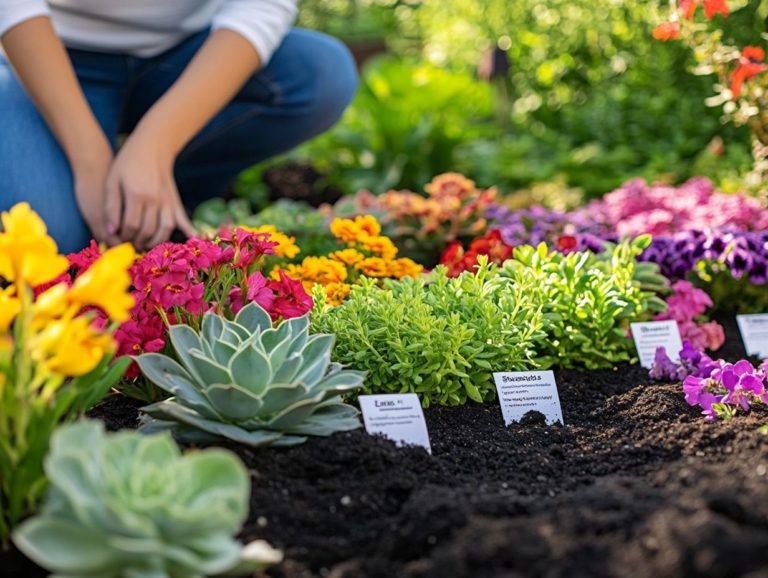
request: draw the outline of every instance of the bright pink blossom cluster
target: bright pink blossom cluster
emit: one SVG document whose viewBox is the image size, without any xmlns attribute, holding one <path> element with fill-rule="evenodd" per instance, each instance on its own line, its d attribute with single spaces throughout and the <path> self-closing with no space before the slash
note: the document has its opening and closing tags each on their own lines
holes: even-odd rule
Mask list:
<svg viewBox="0 0 768 578">
<path fill-rule="evenodd" d="M 191 239 L 184 243 L 163 243 L 143 255 L 131 268 L 133 295 L 136 301 L 129 320 L 122 324 L 114 334 L 118 344 L 118 356 L 160 351 L 165 347 L 167 325 L 179 323 L 199 325 L 203 312 L 214 310 L 229 316 L 234 315 L 248 303 L 255 302 L 269 312 L 273 319 L 298 317 L 308 312 L 312 306 L 312 298 L 305 291 L 301 282 L 290 278 L 281 271 L 278 280 L 269 280 L 258 270 L 263 257 L 274 253 L 275 242 L 269 240 L 269 233 L 254 233 L 238 228 L 233 230 L 222 230 L 217 240 Z M 93 241 L 90 247 L 69 257 L 73 270 L 70 280 L 83 273 L 101 254 L 98 247 Z M 138 377 L 138 368 L 134 365 L 127 372 L 127 377 Z"/>
<path fill-rule="evenodd" d="M 744 231 L 768 229 L 768 211 L 758 199 L 742 194 L 729 194 L 717 192 L 712 182 L 704 177 L 696 177 L 678 187 L 662 184 L 649 185 L 642 179 L 631 180 L 603 197 L 574 212 L 577 219 L 599 225 L 621 237 L 645 234 L 666 235 L 694 229 L 733 228 Z"/>
<path fill-rule="evenodd" d="M 677 322 L 682 339 L 689 342 L 698 350 L 708 349 L 714 351 L 721 347 L 725 339 L 723 327 L 718 322 L 702 320 L 701 317 L 709 307 L 713 307 L 713 302 L 706 292 L 693 286 L 690 282 L 680 280 L 673 285 L 673 292 L 666 300 L 668 310 L 655 316 L 655 320 L 667 320 L 672 319 Z"/>
<path fill-rule="evenodd" d="M 756 368 L 747 360 L 741 360 L 734 364 L 729 363 L 719 360 L 718 365 L 708 377 L 688 376 L 683 383 L 685 398 L 689 405 L 701 407 L 707 420 L 728 419 L 740 411 L 748 411 L 753 403 L 768 403 L 768 390 L 766 380 L 766 362 L 760 368 Z"/>
</svg>

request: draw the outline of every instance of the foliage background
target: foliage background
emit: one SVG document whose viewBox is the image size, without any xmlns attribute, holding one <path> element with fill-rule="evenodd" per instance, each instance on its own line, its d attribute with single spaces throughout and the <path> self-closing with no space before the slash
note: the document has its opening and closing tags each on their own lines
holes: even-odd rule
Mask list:
<svg viewBox="0 0 768 578">
<path fill-rule="evenodd" d="M 392 187 L 419 190 L 432 175 L 449 170 L 460 170 L 483 186 L 499 185 L 503 192 L 529 188 L 535 183 L 557 180 L 564 186 L 579 187 L 591 197 L 601 195 L 633 176 L 679 182 L 696 173 L 711 176 L 728 188 L 750 165 L 748 130 L 720 124 L 720 109 L 707 107 L 704 101 L 711 93 L 711 78 L 693 76 L 694 57 L 683 45 L 655 41 L 649 32 L 669 13 L 667 0 L 324 0 L 304 0 L 298 23 L 339 36 L 352 44 L 382 38 L 388 47 L 387 60 L 365 64 L 359 95 L 338 126 L 289 156 L 308 160 L 329 173 L 330 180 L 348 193 L 364 187 L 379 193 Z M 728 37 L 740 45 L 759 42 L 766 29 L 767 0 L 731 0 L 732 16 L 721 23 Z M 509 59 L 509 73 L 488 83 L 477 79 L 476 69 L 485 51 L 494 47 L 502 49 Z M 241 185 L 240 191 L 247 197 L 254 187 Z"/>
</svg>

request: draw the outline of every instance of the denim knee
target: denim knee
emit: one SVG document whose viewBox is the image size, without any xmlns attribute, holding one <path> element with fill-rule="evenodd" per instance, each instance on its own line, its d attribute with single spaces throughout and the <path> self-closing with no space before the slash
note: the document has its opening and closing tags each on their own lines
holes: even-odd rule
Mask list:
<svg viewBox="0 0 768 578">
<path fill-rule="evenodd" d="M 286 38 L 281 49 L 283 53 L 276 55 L 281 67 L 287 64 L 287 68 L 295 75 L 288 83 L 295 92 L 291 95 L 285 95 L 288 99 L 295 98 L 299 101 L 308 125 L 313 127 L 314 132 L 322 132 L 334 124 L 341 116 L 354 97 L 358 84 L 357 69 L 351 53 L 345 44 L 337 39 L 317 32 L 294 28 Z"/>
</svg>

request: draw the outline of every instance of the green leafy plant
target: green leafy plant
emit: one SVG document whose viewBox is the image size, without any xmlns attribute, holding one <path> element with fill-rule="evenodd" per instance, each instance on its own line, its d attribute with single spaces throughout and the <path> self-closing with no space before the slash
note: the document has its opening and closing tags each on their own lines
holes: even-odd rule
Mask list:
<svg viewBox="0 0 768 578">
<path fill-rule="evenodd" d="M 496 268 L 482 256 L 476 274 L 465 273 L 455 278 L 449 278 L 444 267 L 436 268 L 428 285 L 423 278 L 386 281 L 384 289 L 377 288 L 372 280 L 365 280 L 340 307 L 327 307 L 320 292 L 315 292 L 316 306 L 312 316 L 313 329 L 333 333 L 338 341 L 333 355 L 337 361 L 368 372 L 366 393 L 391 393 L 414 392 L 419 394 L 425 406 L 435 403 L 449 405 L 463 404 L 469 399 L 480 402 L 495 399 L 492 371 L 533 369 L 542 366 L 535 354 L 538 340 L 542 338 L 542 308 L 527 297 L 535 289 L 530 281 L 516 284 L 498 276 Z"/>
<path fill-rule="evenodd" d="M 414 64 L 397 58 L 380 58 L 365 67 L 356 99 L 339 125 L 325 135 L 309 143 L 301 152 L 322 170 L 331 172 L 332 177 L 342 189 L 351 192 L 366 188 L 378 194 L 392 188 L 418 190 L 435 175 L 454 170 L 458 159 L 456 153 L 460 144 L 470 142 L 484 134 L 497 134 L 491 122 L 493 109 L 490 87 L 466 73 L 451 72 L 425 63 Z"/>
<path fill-rule="evenodd" d="M 542 348 L 539 352 L 547 361 L 562 367 L 583 367 L 590 369 L 610 367 L 632 359 L 634 349 L 626 331 L 630 322 L 640 320 L 666 308 L 664 302 L 654 292 L 664 287 L 664 281 L 650 264 L 637 265 L 636 258 L 650 242 L 650 236 L 642 236 L 633 240 L 608 247 L 604 253 L 576 252 L 566 254 L 556 251 L 550 252 L 545 245 L 515 247 L 514 258 L 504 264 L 501 274 L 516 284 L 525 283 L 533 285 L 529 298 L 543 307 L 544 315 L 543 327 L 548 339 L 537 342 Z"/>
<path fill-rule="evenodd" d="M 362 372 L 346 370 L 330 360 L 334 339 L 333 335 L 308 335 L 309 319 L 305 316 L 284 321 L 273 329 L 269 314 L 256 303 L 251 303 L 240 311 L 232 322 L 212 312 L 205 313 L 199 333 L 185 324 L 169 327 L 170 340 L 181 364 L 162 354 L 148 353 L 135 358 L 145 376 L 174 397 L 143 408 L 147 415 L 140 429 L 146 432 L 171 430 L 178 439 L 188 441 L 210 441 L 223 438 L 252 446 L 271 445 L 287 446 L 304 442 L 308 435 L 326 436 L 338 431 L 346 431 L 360 427 L 356 409 L 342 403 L 340 395 L 360 388 L 365 376 Z"/>
<path fill-rule="evenodd" d="M 169 435 L 146 436 L 128 431 L 107 435 L 101 422 L 84 420 L 61 428 L 54 434 L 45 466 L 51 487 L 40 514 L 22 523 L 12 536 L 19 549 L 38 564 L 57 573 L 61 577 L 92 578 L 194 578 L 228 572 L 247 572 L 281 560 L 282 554 L 262 542 L 255 542 L 245 548 L 232 538 L 247 516 L 250 487 L 248 472 L 234 454 L 218 449 L 199 451 L 183 457 Z"/>
</svg>

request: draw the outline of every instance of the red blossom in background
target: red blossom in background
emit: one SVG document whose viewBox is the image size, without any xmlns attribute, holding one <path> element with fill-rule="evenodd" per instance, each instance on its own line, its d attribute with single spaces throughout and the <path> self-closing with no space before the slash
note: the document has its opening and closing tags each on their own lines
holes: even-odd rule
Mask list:
<svg viewBox="0 0 768 578">
<path fill-rule="evenodd" d="M 513 247 L 502 240 L 501 233 L 497 228 L 483 236 L 473 240 L 466 251 L 460 242 L 456 241 L 450 244 L 443 253 L 439 263 L 447 267 L 449 276 L 455 277 L 466 271 L 473 271 L 478 263 L 477 259 L 481 255 L 488 256 L 490 262 L 500 265 L 505 261 L 513 257 Z"/>
<path fill-rule="evenodd" d="M 679 37 L 681 28 L 679 22 L 665 22 L 655 27 L 652 32 L 653 38 L 663 41 L 673 40 Z"/>
<path fill-rule="evenodd" d="M 703 0 L 703 5 L 706 17 L 711 21 L 717 13 L 721 14 L 724 18 L 729 16 L 729 9 L 726 0 Z"/>
<path fill-rule="evenodd" d="M 679 6 L 679 10 L 682 15 L 689 20 L 693 19 L 699 4 L 702 3 L 707 19 L 712 20 L 716 14 L 720 13 L 724 17 L 729 17 L 729 9 L 726 0 L 703 0 L 703 3 L 698 0 L 680 0 Z"/>
<path fill-rule="evenodd" d="M 578 248 L 578 241 L 576 237 L 571 235 L 561 235 L 556 241 L 556 247 L 558 251 L 564 254 L 567 254 L 577 250 Z"/>
<path fill-rule="evenodd" d="M 731 90 L 734 100 L 739 97 L 744 82 L 768 69 L 768 65 L 763 62 L 765 58 L 765 52 L 762 47 L 748 46 L 742 50 L 737 67 L 734 71 L 731 78 Z"/>
</svg>

